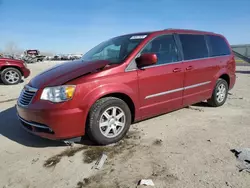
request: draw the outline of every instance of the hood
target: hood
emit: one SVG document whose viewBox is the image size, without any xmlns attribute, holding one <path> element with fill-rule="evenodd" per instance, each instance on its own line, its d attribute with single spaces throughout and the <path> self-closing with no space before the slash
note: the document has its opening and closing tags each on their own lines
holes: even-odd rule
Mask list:
<svg viewBox="0 0 250 188">
<path fill-rule="evenodd" d="M 50 86 L 54 86 L 61 85 L 69 81 L 85 74 L 87 74 L 102 68 L 109 64 L 109 61 L 102 60 L 85 62 L 81 60 L 77 61 L 73 61 L 61 64 L 45 71 L 35 77 L 30 81 L 29 85 L 37 89 Z"/>
<path fill-rule="evenodd" d="M 17 63 L 24 63 L 24 61 L 22 60 L 17 59 L 5 58 L 0 58 L 0 62 L 5 62 L 14 63 L 12 62 Z"/>
</svg>

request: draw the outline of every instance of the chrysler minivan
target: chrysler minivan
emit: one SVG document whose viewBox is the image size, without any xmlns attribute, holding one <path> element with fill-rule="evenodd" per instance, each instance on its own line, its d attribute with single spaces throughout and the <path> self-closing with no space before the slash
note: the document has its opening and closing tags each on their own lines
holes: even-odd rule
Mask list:
<svg viewBox="0 0 250 188">
<path fill-rule="evenodd" d="M 225 103 L 229 89 L 233 88 L 235 81 L 235 59 L 227 40 L 222 35 L 210 32 L 175 29 L 167 29 L 159 31 L 129 34 L 113 38 L 101 43 L 89 51 L 79 60 L 62 64 L 52 68 L 36 76 L 23 88 L 17 103 L 18 116 L 24 128 L 32 133 L 48 139 L 64 140 L 81 137 L 86 134 L 97 143 L 105 145 L 116 142 L 123 138 L 132 123 L 175 110 L 196 103 L 203 101 L 214 107 L 219 107 Z"/>
</svg>

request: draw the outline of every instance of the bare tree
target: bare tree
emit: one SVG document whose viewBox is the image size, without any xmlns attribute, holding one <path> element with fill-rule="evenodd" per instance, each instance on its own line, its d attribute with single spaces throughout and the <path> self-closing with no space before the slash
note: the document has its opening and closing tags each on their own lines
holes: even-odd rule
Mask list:
<svg viewBox="0 0 250 188">
<path fill-rule="evenodd" d="M 15 42 L 9 42 L 5 45 L 4 52 L 8 54 L 13 55 L 15 54 L 17 50 L 17 46 Z"/>
<path fill-rule="evenodd" d="M 5 46 L 3 50 L 4 53 L 11 55 L 21 55 L 23 52 L 24 51 L 20 49 L 15 42 L 11 41 L 12 42 L 8 42 Z"/>
</svg>

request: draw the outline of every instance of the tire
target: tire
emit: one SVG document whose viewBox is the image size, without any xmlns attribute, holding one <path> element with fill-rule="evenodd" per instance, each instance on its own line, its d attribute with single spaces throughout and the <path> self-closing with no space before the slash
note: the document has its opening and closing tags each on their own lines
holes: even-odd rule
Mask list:
<svg viewBox="0 0 250 188">
<path fill-rule="evenodd" d="M 214 107 L 218 107 L 223 105 L 226 101 L 228 94 L 228 87 L 229 87 L 227 82 L 223 79 L 219 78 L 221 79 L 218 79 L 215 87 L 211 98 L 207 101 L 210 106 Z M 224 88 L 225 89 L 224 92 L 219 93 L 221 94 L 225 97 L 221 97 L 221 99 L 218 95 L 220 89 L 221 92 L 222 89 L 220 88 Z"/>
<path fill-rule="evenodd" d="M 5 68 L 1 73 L 1 78 L 2 82 L 6 85 L 12 85 L 20 83 L 21 79 L 22 79 L 22 75 L 20 71 L 18 69 L 10 67 L 11 68 Z M 10 77 L 11 75 L 11 79 Z"/>
<path fill-rule="evenodd" d="M 87 127 L 87 133 L 90 139 L 100 145 L 106 145 L 117 142 L 123 138 L 126 134 L 129 129 L 131 122 L 131 112 L 127 104 L 122 100 L 118 98 L 112 97 L 107 97 L 99 100 L 91 107 L 88 118 Z M 111 117 L 114 110 L 115 107 L 117 116 L 116 114 L 117 119 Z M 116 136 L 114 131 L 118 131 L 117 132 Z M 123 112 L 124 116 L 120 117 L 122 114 Z M 124 126 L 119 126 L 116 124 L 122 125 Z M 105 137 L 105 132 L 109 133 L 108 134 L 107 133 Z M 101 127 L 101 124 L 105 126 Z M 104 116 L 104 114 L 105 110 L 106 112 Z M 109 117 L 111 118 L 107 118 L 107 116 Z"/>
</svg>

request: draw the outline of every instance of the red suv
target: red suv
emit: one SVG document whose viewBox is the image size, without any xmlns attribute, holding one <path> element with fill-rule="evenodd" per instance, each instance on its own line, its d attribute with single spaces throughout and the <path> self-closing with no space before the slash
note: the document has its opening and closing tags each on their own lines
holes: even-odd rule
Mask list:
<svg viewBox="0 0 250 188">
<path fill-rule="evenodd" d="M 84 55 L 80 60 L 59 65 L 38 75 L 27 84 L 22 91 L 18 101 L 17 109 L 21 123 L 28 131 L 45 138 L 62 140 L 82 136 L 86 134 L 98 144 L 109 144 L 121 140 L 128 130 L 131 123 L 181 108 L 205 100 L 212 106 L 217 107 L 222 105 L 226 102 L 228 91 L 235 85 L 235 60 L 227 40 L 221 35 L 209 32 L 189 30 L 169 30 L 131 34 L 116 37 L 99 44 Z"/>
<path fill-rule="evenodd" d="M 30 75 L 30 71 L 27 67 L 26 63 L 24 61 L 16 59 L 6 58 L 1 58 L 0 56 L 0 70 L 1 80 L 4 84 L 9 85 L 17 84 L 21 82 L 22 77 L 26 78 Z"/>
</svg>

